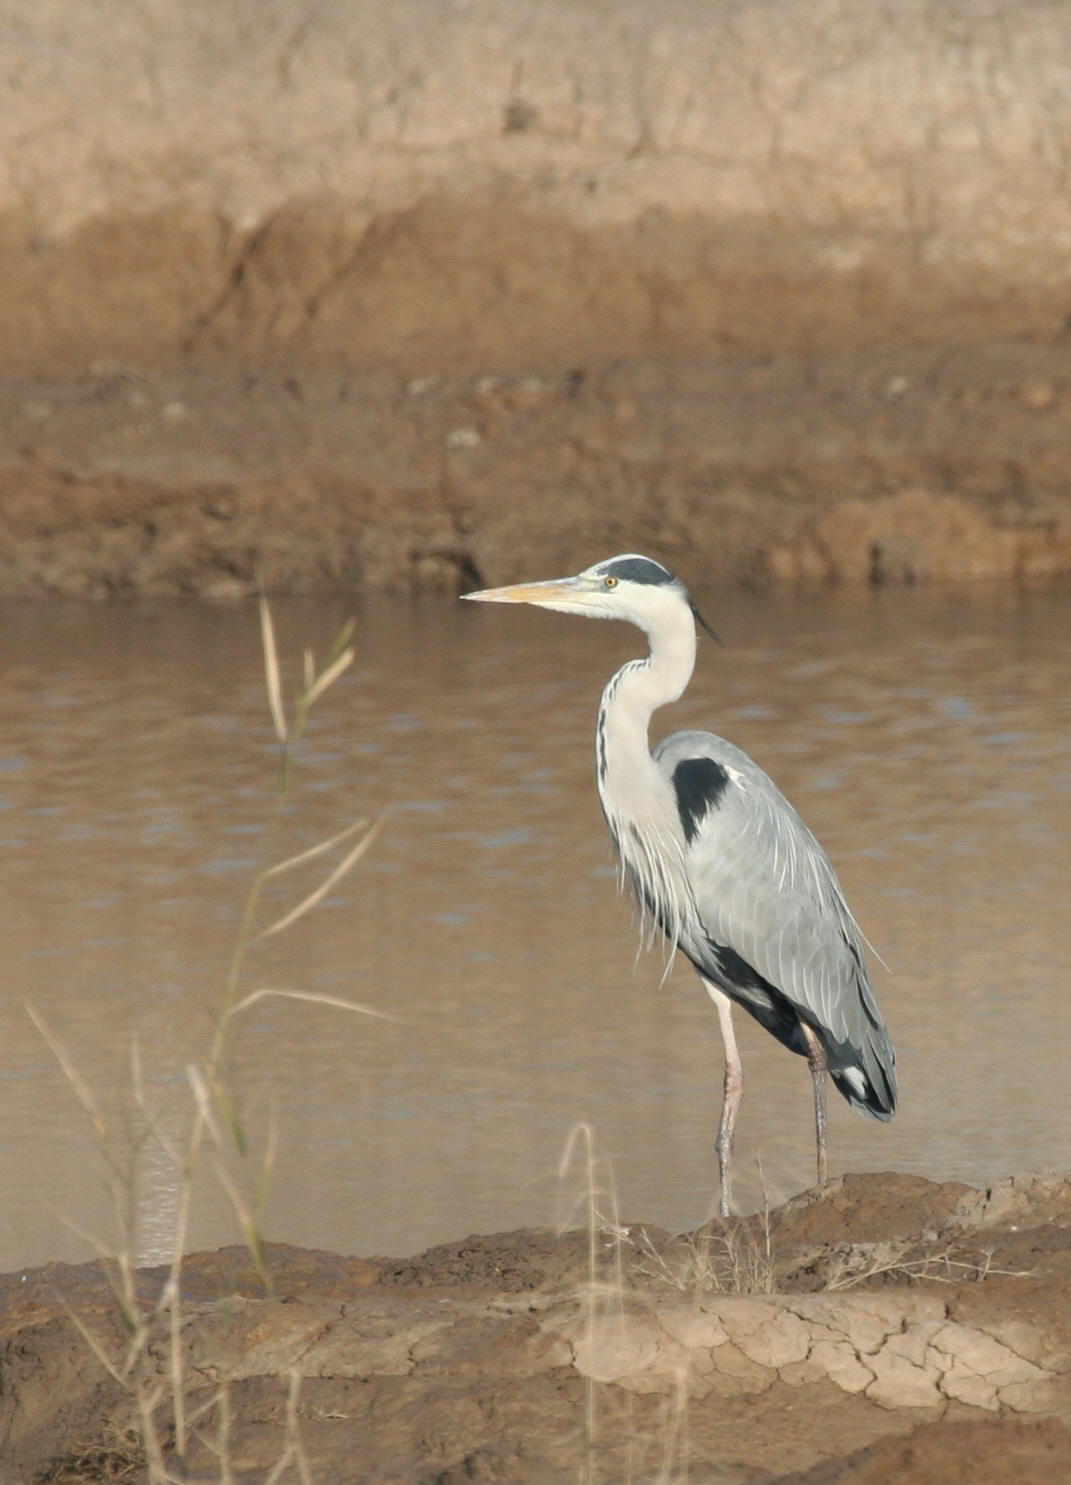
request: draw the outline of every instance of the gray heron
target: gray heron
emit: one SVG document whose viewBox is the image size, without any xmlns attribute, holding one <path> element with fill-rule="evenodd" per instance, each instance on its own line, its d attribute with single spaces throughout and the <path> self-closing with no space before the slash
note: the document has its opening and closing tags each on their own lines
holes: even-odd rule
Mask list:
<svg viewBox="0 0 1071 1485">
<path fill-rule="evenodd" d="M 618 669 L 603 692 L 596 725 L 596 764 L 598 793 L 623 873 L 647 918 L 691 961 L 716 1008 L 725 1054 L 723 1104 L 716 1140 L 722 1216 L 731 1211 L 731 1161 L 734 1127 L 742 1093 L 742 1066 L 732 1021 L 732 1004 L 740 1005 L 788 1049 L 807 1058 L 813 1083 L 818 1183 L 828 1182 L 825 1093 L 827 1072 L 850 1105 L 882 1121 L 892 1117 L 897 1098 L 894 1049 L 869 982 L 861 936 L 827 855 L 795 809 L 760 768 L 735 745 L 706 731 L 677 731 L 649 749 L 648 730 L 653 712 L 681 697 L 693 674 L 697 649 L 696 622 L 713 635 L 683 584 L 660 564 L 639 554 L 624 554 L 595 564 L 573 577 L 477 591 L 462 596 L 480 602 L 524 603 L 595 618 L 627 620 L 645 631 L 650 653 Z"/>
</svg>

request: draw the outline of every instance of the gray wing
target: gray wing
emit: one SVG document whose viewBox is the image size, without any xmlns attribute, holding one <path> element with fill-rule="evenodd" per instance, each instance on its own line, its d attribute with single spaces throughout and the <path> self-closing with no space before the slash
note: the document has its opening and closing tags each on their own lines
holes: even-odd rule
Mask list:
<svg viewBox="0 0 1071 1485">
<path fill-rule="evenodd" d="M 821 1037 L 835 1082 L 848 1101 L 881 1119 L 891 1117 L 896 1103 L 895 1053 L 869 983 L 861 937 L 829 859 L 799 814 L 758 766 L 730 742 L 704 732 L 679 732 L 654 749 L 655 763 L 673 788 L 685 844 L 685 865 L 694 900 L 679 942 L 698 969 L 740 1003 L 791 1050 L 806 1051 L 798 1022 L 806 1021 Z"/>
</svg>

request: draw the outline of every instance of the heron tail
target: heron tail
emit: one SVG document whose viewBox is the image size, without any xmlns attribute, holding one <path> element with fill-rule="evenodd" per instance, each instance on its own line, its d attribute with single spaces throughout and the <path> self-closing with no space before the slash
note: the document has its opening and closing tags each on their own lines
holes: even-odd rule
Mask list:
<svg viewBox="0 0 1071 1485">
<path fill-rule="evenodd" d="M 826 1045 L 829 1071 L 835 1085 L 851 1106 L 879 1120 L 888 1121 L 896 1111 L 898 1097 L 895 1053 L 884 1024 L 879 1021 L 872 1029 L 872 1034 L 864 1039 L 861 1046 Z"/>
</svg>

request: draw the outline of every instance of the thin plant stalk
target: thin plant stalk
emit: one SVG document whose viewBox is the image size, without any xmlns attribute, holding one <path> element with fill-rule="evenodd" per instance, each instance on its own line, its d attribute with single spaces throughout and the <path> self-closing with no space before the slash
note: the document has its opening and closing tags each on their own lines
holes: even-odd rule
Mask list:
<svg viewBox="0 0 1071 1485">
<path fill-rule="evenodd" d="M 103 1367 L 135 1397 L 149 1481 L 154 1485 L 185 1479 L 188 1441 L 206 1405 L 188 1409 L 183 1362 L 181 1273 L 190 1229 L 194 1179 L 211 1143 L 215 1176 L 231 1202 L 250 1256 L 263 1281 L 268 1285 L 261 1222 L 275 1160 L 277 1132 L 273 1118 L 256 1188 L 249 1200 L 230 1173 L 225 1158 L 231 1147 L 244 1157 L 246 1140 L 226 1086 L 224 1070 L 234 1019 L 267 997 L 301 1000 L 393 1020 L 385 1013 L 336 997 L 266 986 L 242 993 L 249 950 L 258 939 L 281 932 L 311 911 L 366 854 L 383 823 L 358 821 L 323 842 L 281 861 L 275 860 L 289 793 L 294 747 L 304 734 L 310 711 L 353 661 L 352 622 L 340 632 L 319 670 L 310 651 L 303 656 L 303 682 L 288 720 L 275 635 L 269 605 L 261 598 L 260 617 L 268 706 L 280 751 L 274 801 L 261 842 L 258 865 L 245 898 L 208 1053 L 186 1070 L 194 1108 L 188 1138 L 177 1146 L 148 1108 L 137 1042 L 132 1045 L 131 1078 L 140 1134 L 129 1144 L 129 1161 L 122 1162 L 115 1148 L 115 1131 L 67 1052 L 32 1005 L 27 1009 L 91 1122 L 112 1183 L 116 1219 L 123 1237 L 117 1257 L 105 1270 L 129 1332 L 124 1359 L 117 1361 L 76 1315 L 70 1317 Z M 167 1275 L 156 1304 L 146 1305 L 137 1292 L 133 1237 L 136 1227 L 136 1162 L 144 1140 L 154 1139 L 180 1177 Z M 345 845 L 364 832 L 321 883 L 258 935 L 256 925 L 267 881 Z M 313 1485 L 297 1426 L 300 1373 L 290 1372 L 285 1450 L 268 1479 L 280 1479 L 284 1470 L 296 1468 L 303 1485 Z M 217 1392 L 215 1441 L 197 1433 L 219 1459 L 221 1485 L 232 1483 L 230 1401 L 224 1389 Z M 145 1363 L 164 1309 L 167 1313 L 168 1359 L 166 1379 L 145 1372 Z M 157 1412 L 166 1397 L 170 1396 L 177 1475 L 168 1471 Z M 108 1247 L 93 1242 L 103 1257 Z M 127 1193 L 121 1207 L 118 1192 Z"/>
<path fill-rule="evenodd" d="M 312 706 L 352 663 L 353 651 L 348 642 L 352 632 L 352 623 L 341 632 L 318 675 L 306 651 L 304 685 L 296 700 L 293 723 L 288 725 L 282 694 L 281 670 L 270 607 L 263 594 L 260 603 L 261 632 L 269 708 L 280 749 L 275 798 L 261 845 L 260 861 L 245 899 L 210 1048 L 202 1066 L 201 1094 L 196 1087 L 194 1118 L 182 1168 L 178 1209 L 174 1226 L 172 1252 L 164 1295 L 168 1308 L 172 1356 L 179 1354 L 181 1335 L 181 1272 L 190 1222 L 194 1174 L 199 1165 L 213 1103 L 227 1111 L 231 1132 L 240 1153 L 245 1153 L 245 1140 L 221 1081 L 221 1071 L 249 949 L 256 938 L 254 927 L 266 881 L 272 875 L 280 830 L 289 793 L 293 746 L 302 738 Z M 179 1375 L 172 1383 L 176 1451 L 184 1459 L 187 1436 L 184 1394 Z M 258 1232 L 247 1224 L 248 1211 L 243 1206 L 237 1210 L 249 1253 L 261 1278 L 268 1281 Z M 347 871 L 362 855 L 360 842 L 343 864 Z M 328 881 L 332 885 L 346 872 L 337 868 Z M 287 918 L 292 922 L 301 913 L 296 911 Z M 284 919 L 275 931 L 287 925 Z"/>
</svg>

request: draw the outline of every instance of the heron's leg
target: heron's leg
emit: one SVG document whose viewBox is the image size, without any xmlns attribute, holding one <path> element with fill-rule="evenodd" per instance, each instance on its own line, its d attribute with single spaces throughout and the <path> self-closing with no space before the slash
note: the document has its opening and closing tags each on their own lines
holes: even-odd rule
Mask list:
<svg viewBox="0 0 1071 1485">
<path fill-rule="evenodd" d="M 800 1026 L 808 1050 L 807 1056 L 812 1078 L 814 1093 L 816 1143 L 817 1149 L 817 1182 L 820 1187 L 826 1186 L 828 1181 L 828 1167 L 826 1137 L 826 1108 L 827 1062 L 825 1050 L 816 1032 L 802 1020 Z"/>
<path fill-rule="evenodd" d="M 743 1079 L 742 1066 L 732 1021 L 732 1001 L 717 987 L 704 978 L 703 983 L 714 1003 L 718 1016 L 724 1050 L 723 1104 L 716 1140 L 720 1187 L 719 1210 L 721 1217 L 730 1216 L 732 1189 L 732 1151 L 734 1128 L 742 1094 Z"/>
</svg>

